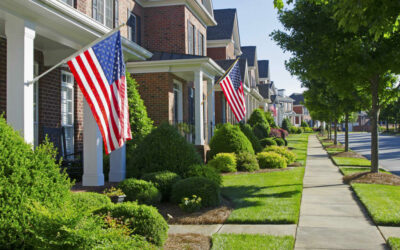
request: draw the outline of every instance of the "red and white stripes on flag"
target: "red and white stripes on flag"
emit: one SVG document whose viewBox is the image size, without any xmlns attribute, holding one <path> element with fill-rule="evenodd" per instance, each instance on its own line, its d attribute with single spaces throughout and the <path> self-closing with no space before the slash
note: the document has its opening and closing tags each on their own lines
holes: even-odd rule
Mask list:
<svg viewBox="0 0 400 250">
<path fill-rule="evenodd" d="M 227 101 L 238 122 L 242 121 L 246 114 L 246 107 L 245 103 L 244 90 L 242 82 L 240 73 L 239 60 L 236 60 L 234 64 L 226 74 L 226 75 L 219 83 L 223 91 Z"/>
<path fill-rule="evenodd" d="M 127 93 L 127 88 L 125 74 L 125 66 L 122 53 L 120 33 L 116 33 L 93 46 L 69 61 L 68 65 L 76 80 L 80 89 L 89 105 L 103 138 L 105 151 L 107 154 L 123 146 L 127 140 L 132 139 L 129 119 L 129 115 Z"/>
</svg>

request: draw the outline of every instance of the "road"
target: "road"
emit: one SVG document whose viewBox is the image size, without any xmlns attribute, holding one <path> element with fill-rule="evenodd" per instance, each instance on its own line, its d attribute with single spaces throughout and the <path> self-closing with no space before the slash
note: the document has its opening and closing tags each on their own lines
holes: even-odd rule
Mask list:
<svg viewBox="0 0 400 250">
<path fill-rule="evenodd" d="M 379 148 L 380 166 L 400 176 L 400 136 L 379 135 Z M 361 154 L 370 159 L 371 155 L 371 133 L 349 133 L 349 145 L 351 149 Z M 344 133 L 338 134 L 338 140 L 342 143 L 344 143 Z"/>
</svg>

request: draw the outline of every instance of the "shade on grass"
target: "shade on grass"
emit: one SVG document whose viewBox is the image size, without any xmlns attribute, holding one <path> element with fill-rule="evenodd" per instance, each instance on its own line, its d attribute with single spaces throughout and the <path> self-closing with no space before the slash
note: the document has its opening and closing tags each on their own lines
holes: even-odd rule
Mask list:
<svg viewBox="0 0 400 250">
<path fill-rule="evenodd" d="M 365 166 L 369 167 L 371 166 L 371 162 L 369 160 L 361 158 L 342 157 L 332 157 L 332 158 L 334 162 L 337 166 Z"/>
<path fill-rule="evenodd" d="M 340 172 L 341 170 L 342 174 L 346 176 L 349 175 L 356 173 L 363 172 L 367 172 L 371 170 L 370 168 L 366 167 L 340 167 Z M 382 169 L 380 169 L 380 172 L 387 173 L 391 174 L 388 172 Z"/>
<path fill-rule="evenodd" d="M 306 163 L 307 154 L 308 138 L 310 134 L 304 133 L 302 134 L 292 134 L 287 137 L 288 145 L 290 148 L 294 148 L 291 150 L 296 154 L 297 158 L 296 162 L 300 162 L 304 167 Z"/>
<path fill-rule="evenodd" d="M 379 225 L 383 225 L 400 226 L 400 186 L 381 185 L 375 184 L 363 184 L 355 183 L 351 185 L 355 191 L 357 195 L 365 206 L 375 223 Z"/>
<path fill-rule="evenodd" d="M 226 223 L 251 224 L 260 224 L 269 223 L 294 224 L 298 223 L 300 205 L 302 190 L 302 182 L 304 174 L 304 168 L 300 167 L 291 170 L 272 172 L 251 174 L 235 175 L 228 175 L 223 177 L 223 181 L 224 185 L 222 189 L 222 194 L 234 203 L 234 209 Z"/>
<path fill-rule="evenodd" d="M 268 250 L 272 249 L 281 250 L 289 250 L 293 249 L 294 245 L 294 238 L 291 236 L 277 236 L 261 235 L 239 234 L 214 234 L 212 237 L 212 250 L 227 250 L 225 249 L 234 250 Z"/>
<path fill-rule="evenodd" d="M 387 241 L 388 245 L 389 245 L 390 249 L 395 250 L 400 250 L 400 238 L 390 237 L 389 237 Z"/>
</svg>

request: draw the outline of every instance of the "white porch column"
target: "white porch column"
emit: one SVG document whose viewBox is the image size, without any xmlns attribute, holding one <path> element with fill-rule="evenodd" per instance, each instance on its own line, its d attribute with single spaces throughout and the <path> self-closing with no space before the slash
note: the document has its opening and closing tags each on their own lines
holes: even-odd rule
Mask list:
<svg viewBox="0 0 400 250">
<path fill-rule="evenodd" d="M 101 134 L 97 124 L 90 109 L 89 105 L 85 99 L 84 101 L 84 136 L 83 134 L 84 140 L 83 151 L 84 167 L 83 176 L 82 180 L 83 186 L 100 186 L 104 185 L 103 162 L 103 142 Z"/>
<path fill-rule="evenodd" d="M 208 96 L 207 100 L 208 122 L 209 129 L 208 134 L 208 144 L 210 141 L 212 136 L 213 136 L 215 125 L 215 97 L 214 84 L 214 80 L 212 77 L 211 79 L 207 81 L 207 90 Z M 211 89 L 211 93 L 210 91 Z"/>
<path fill-rule="evenodd" d="M 27 143 L 34 144 L 34 126 L 33 103 L 33 84 L 27 84 L 27 82 L 33 79 L 34 73 L 34 39 L 36 34 L 34 24 L 33 24 L 22 19 L 8 14 L 5 25 L 5 31 L 7 39 L 7 121 L 15 130 L 19 131 Z"/>
<path fill-rule="evenodd" d="M 124 147 L 118 149 L 114 151 L 110 154 L 110 164 L 109 181 L 112 182 L 119 182 L 123 181 L 126 177 L 126 145 L 122 146 Z"/>
<path fill-rule="evenodd" d="M 197 145 L 204 145 L 204 122 L 203 105 L 206 105 L 203 103 L 203 73 L 201 70 L 199 71 L 194 72 L 194 76 L 195 96 L 195 143 Z"/>
</svg>

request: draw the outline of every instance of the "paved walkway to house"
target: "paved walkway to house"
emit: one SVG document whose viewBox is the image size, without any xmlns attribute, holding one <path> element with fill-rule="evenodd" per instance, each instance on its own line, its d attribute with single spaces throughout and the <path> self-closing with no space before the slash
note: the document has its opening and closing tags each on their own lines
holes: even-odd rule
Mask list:
<svg viewBox="0 0 400 250">
<path fill-rule="evenodd" d="M 385 242 L 380 232 L 368 216 L 356 198 L 348 185 L 342 183 L 342 176 L 337 167 L 332 164 L 327 154 L 323 149 L 317 138 L 314 135 L 309 138 L 307 165 L 303 182 L 304 186 L 301 207 L 299 224 L 297 230 L 295 249 L 385 249 Z"/>
</svg>

